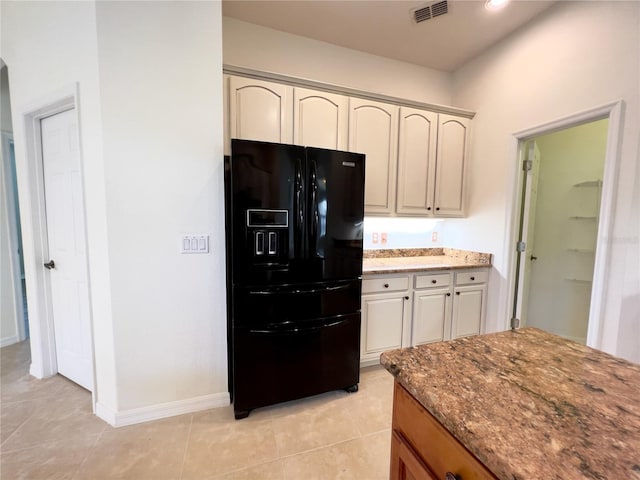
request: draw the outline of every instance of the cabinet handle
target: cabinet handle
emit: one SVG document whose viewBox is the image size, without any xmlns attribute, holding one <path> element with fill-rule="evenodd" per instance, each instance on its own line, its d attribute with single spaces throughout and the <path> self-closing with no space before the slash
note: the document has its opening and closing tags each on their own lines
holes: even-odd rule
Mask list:
<svg viewBox="0 0 640 480">
<path fill-rule="evenodd" d="M 387 282 L 385 285 L 384 283 L 384 288 L 389 288 L 389 284 Z"/>
<path fill-rule="evenodd" d="M 471 279 L 469 280 L 474 281 L 475 279 L 475 277 L 473 276 L 469 278 Z"/>
<path fill-rule="evenodd" d="M 462 478 L 450 472 L 446 472 L 445 479 L 446 480 L 462 480 Z"/>
<path fill-rule="evenodd" d="M 404 298 L 405 300 L 409 300 L 409 296 L 405 296 Z"/>
<path fill-rule="evenodd" d="M 456 292 L 456 295 L 460 295 L 460 292 Z"/>
</svg>

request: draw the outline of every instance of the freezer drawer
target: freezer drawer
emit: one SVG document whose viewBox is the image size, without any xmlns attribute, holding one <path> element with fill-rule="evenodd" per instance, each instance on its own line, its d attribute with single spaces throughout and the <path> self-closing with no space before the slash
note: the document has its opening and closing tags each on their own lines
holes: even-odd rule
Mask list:
<svg viewBox="0 0 640 480">
<path fill-rule="evenodd" d="M 243 418 L 251 409 L 334 390 L 356 386 L 359 381 L 359 361 L 360 313 L 320 319 L 314 322 L 306 322 L 304 327 L 294 326 L 274 330 L 240 327 L 234 328 L 234 409 L 236 418 Z"/>
<path fill-rule="evenodd" d="M 260 325 L 279 324 L 297 321 L 350 313 L 359 312 L 361 307 L 361 279 L 350 280 L 322 283 L 272 286 L 246 288 L 235 288 L 233 295 L 234 313 L 233 311 L 234 325 Z"/>
</svg>

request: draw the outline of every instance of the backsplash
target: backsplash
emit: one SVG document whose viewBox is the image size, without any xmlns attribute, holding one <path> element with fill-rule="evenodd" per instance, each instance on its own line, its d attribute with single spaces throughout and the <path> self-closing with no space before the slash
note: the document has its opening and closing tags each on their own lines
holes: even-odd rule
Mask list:
<svg viewBox="0 0 640 480">
<path fill-rule="evenodd" d="M 386 217 L 364 217 L 364 249 L 388 249 L 421 248 L 441 248 L 446 244 L 445 231 L 445 219 L 422 218 Z"/>
</svg>

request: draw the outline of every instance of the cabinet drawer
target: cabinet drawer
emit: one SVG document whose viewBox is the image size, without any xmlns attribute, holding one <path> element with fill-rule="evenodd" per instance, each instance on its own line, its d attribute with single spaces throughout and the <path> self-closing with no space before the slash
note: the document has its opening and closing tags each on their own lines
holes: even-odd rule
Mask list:
<svg viewBox="0 0 640 480">
<path fill-rule="evenodd" d="M 456 273 L 456 285 L 466 285 L 486 283 L 488 279 L 488 271 L 462 271 Z"/>
<path fill-rule="evenodd" d="M 445 273 L 443 274 L 436 274 L 420 275 L 416 275 L 415 280 L 415 288 L 418 289 L 434 287 L 439 287 L 448 286 L 450 283 L 450 273 Z"/>
<path fill-rule="evenodd" d="M 399 277 L 375 278 L 366 278 L 362 280 L 362 294 L 373 293 L 379 293 L 408 290 L 409 286 L 409 276 L 401 276 Z"/>
<path fill-rule="evenodd" d="M 393 432 L 405 439 L 410 446 L 419 456 L 436 478 L 443 480 L 446 476 L 447 472 L 451 472 L 457 478 L 468 480 L 496 480 L 495 476 L 456 439 L 396 381 L 394 391 Z"/>
</svg>

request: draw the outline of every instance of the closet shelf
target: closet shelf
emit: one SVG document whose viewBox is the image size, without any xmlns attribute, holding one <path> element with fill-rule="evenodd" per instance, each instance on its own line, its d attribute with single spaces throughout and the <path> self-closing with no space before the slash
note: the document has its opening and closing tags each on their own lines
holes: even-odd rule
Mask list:
<svg viewBox="0 0 640 480">
<path fill-rule="evenodd" d="M 587 285 L 592 283 L 592 280 L 588 280 L 573 278 L 565 278 L 565 280 L 574 283 Z"/>
<path fill-rule="evenodd" d="M 570 216 L 569 219 L 572 220 L 579 220 L 596 221 L 598 217 L 596 216 Z"/>
<path fill-rule="evenodd" d="M 590 181 L 586 181 L 578 183 L 573 185 L 575 187 L 601 187 L 603 183 L 602 180 L 594 180 Z"/>
<path fill-rule="evenodd" d="M 576 253 L 587 254 L 594 254 L 595 252 L 594 250 L 590 249 L 571 248 L 567 248 L 568 251 Z"/>
</svg>

